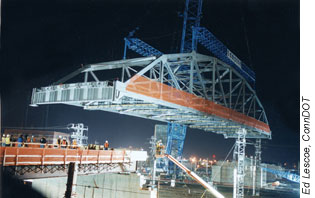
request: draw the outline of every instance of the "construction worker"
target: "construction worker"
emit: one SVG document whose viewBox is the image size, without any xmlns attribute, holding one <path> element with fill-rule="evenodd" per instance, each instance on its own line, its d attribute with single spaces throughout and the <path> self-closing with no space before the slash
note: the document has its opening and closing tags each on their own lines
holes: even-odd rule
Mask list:
<svg viewBox="0 0 315 198">
<path fill-rule="evenodd" d="M 40 144 L 40 148 L 45 148 L 45 146 L 46 142 L 47 142 L 45 137 L 42 137 L 40 140 L 41 146 Z"/>
<path fill-rule="evenodd" d="M 5 143 L 7 147 L 10 147 L 11 145 L 10 136 L 8 133 L 5 139 Z"/>
<path fill-rule="evenodd" d="M 67 146 L 67 142 L 65 137 L 64 137 L 61 143 L 61 147 L 64 148 L 68 147 Z"/>
<path fill-rule="evenodd" d="M 20 135 L 18 139 L 17 138 L 18 146 L 18 147 L 22 147 L 23 141 L 23 135 Z"/>
<path fill-rule="evenodd" d="M 75 149 L 77 148 L 77 143 L 76 139 L 73 139 L 72 142 L 72 148 Z"/>
<path fill-rule="evenodd" d="M 163 153 L 161 152 L 164 147 L 163 142 L 162 144 L 162 140 L 159 140 L 156 144 L 156 153 L 157 155 L 161 155 Z"/>
<path fill-rule="evenodd" d="M 32 143 L 35 143 L 36 141 L 35 137 L 32 135 L 31 140 Z"/>
<path fill-rule="evenodd" d="M 5 134 L 3 134 L 2 139 L 2 144 L 1 144 L 4 148 L 6 144 L 5 141 L 6 139 Z"/>
<path fill-rule="evenodd" d="M 62 136 L 58 136 L 60 137 L 57 139 L 58 148 L 60 148 L 61 144 L 61 142 Z"/>
<path fill-rule="evenodd" d="M 30 142 L 31 142 L 31 139 L 27 134 L 26 138 L 27 136 L 26 141 L 25 147 L 28 147 Z"/>
<path fill-rule="evenodd" d="M 109 146 L 109 144 L 107 140 L 106 140 L 104 144 L 104 150 L 108 150 Z"/>
</svg>

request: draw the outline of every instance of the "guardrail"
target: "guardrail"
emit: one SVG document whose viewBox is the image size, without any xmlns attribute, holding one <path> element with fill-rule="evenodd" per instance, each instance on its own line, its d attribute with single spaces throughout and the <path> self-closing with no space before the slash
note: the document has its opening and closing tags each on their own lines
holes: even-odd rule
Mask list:
<svg viewBox="0 0 315 198">
<path fill-rule="evenodd" d="M 49 148 L 43 148 L 21 147 L 0 147 L 0 163 L 4 166 L 12 166 L 35 165 L 65 165 L 71 162 L 76 162 L 79 164 L 83 164 L 120 163 L 127 163 L 131 162 L 132 151 L 120 150 L 91 150 L 71 149 Z"/>
</svg>

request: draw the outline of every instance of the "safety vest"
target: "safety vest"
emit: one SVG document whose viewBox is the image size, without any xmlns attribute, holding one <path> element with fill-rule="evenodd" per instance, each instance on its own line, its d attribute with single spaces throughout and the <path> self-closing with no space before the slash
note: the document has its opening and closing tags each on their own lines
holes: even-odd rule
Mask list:
<svg viewBox="0 0 315 198">
<path fill-rule="evenodd" d="M 73 144 L 73 145 L 77 145 L 77 143 L 74 139 Z"/>
<path fill-rule="evenodd" d="M 10 144 L 10 137 L 6 137 L 5 139 L 5 143 L 8 144 Z"/>
<path fill-rule="evenodd" d="M 29 136 L 27 139 L 27 142 L 31 142 L 31 138 Z"/>
<path fill-rule="evenodd" d="M 104 146 L 106 148 L 110 147 L 109 146 L 109 143 L 106 143 L 105 141 Z"/>
<path fill-rule="evenodd" d="M 4 137 L 2 137 L 2 143 L 5 143 L 6 138 Z"/>
<path fill-rule="evenodd" d="M 65 146 L 66 146 L 66 142 L 67 144 L 66 140 L 62 140 L 62 145 Z"/>
</svg>

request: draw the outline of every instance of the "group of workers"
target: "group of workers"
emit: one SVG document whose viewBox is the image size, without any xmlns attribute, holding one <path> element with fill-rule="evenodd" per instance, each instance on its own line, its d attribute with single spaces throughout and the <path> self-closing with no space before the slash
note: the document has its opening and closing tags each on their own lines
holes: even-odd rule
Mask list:
<svg viewBox="0 0 315 198">
<path fill-rule="evenodd" d="M 46 146 L 47 141 L 45 137 L 43 136 L 42 135 L 41 139 L 37 142 L 34 136 L 32 135 L 31 137 L 27 135 L 19 135 L 17 139 L 9 134 L 3 134 L 1 144 L 2 147 L 10 147 L 14 146 L 21 147 L 27 147 L 33 143 L 37 143 L 40 143 L 40 148 L 45 148 Z M 71 145 L 69 140 L 65 137 L 59 136 L 57 140 L 57 145 L 52 146 L 55 148 L 70 148 L 74 149 L 78 148 L 77 141 L 76 139 L 73 139 Z M 105 150 L 109 150 L 109 143 L 107 139 L 104 143 L 104 145 L 103 149 Z M 95 145 L 91 146 L 89 145 L 88 149 L 96 150 L 96 149 Z"/>
<path fill-rule="evenodd" d="M 87 149 L 92 150 L 114 150 L 113 148 L 109 149 L 109 144 L 107 140 L 105 141 L 103 147 L 102 145 L 90 144 L 88 145 Z"/>
<path fill-rule="evenodd" d="M 7 135 L 3 134 L 1 141 L 1 146 L 6 147 L 4 146 L 8 147 L 12 146 L 13 143 L 17 143 L 18 148 L 19 147 L 23 147 L 23 146 L 27 147 L 29 143 L 36 143 L 36 140 L 34 136 L 32 135 L 31 137 L 27 135 L 21 135 L 17 137 L 17 138 L 8 134 Z M 40 147 L 43 148 L 44 148 L 44 144 L 47 142 L 45 137 L 41 137 L 40 141 L 39 142 L 41 143 Z"/>
<path fill-rule="evenodd" d="M 73 139 L 72 142 L 71 146 L 69 140 L 65 137 L 59 136 L 59 138 L 57 140 L 57 144 L 59 148 L 70 148 L 68 147 L 73 148 L 77 148 L 77 143 L 76 139 Z"/>
</svg>

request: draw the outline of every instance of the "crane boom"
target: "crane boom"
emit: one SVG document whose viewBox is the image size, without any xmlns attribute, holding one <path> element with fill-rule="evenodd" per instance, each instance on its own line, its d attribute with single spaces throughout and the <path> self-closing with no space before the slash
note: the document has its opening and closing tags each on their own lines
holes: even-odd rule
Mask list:
<svg viewBox="0 0 315 198">
<path fill-rule="evenodd" d="M 211 193 L 217 198 L 223 198 L 225 197 L 212 186 L 206 182 L 195 173 L 194 172 L 190 170 L 185 166 L 173 157 L 171 155 L 165 154 L 165 158 L 166 157 L 170 160 L 180 168 L 184 171 L 192 178 L 200 184 L 207 190 Z"/>
</svg>

